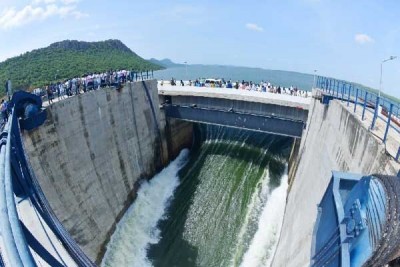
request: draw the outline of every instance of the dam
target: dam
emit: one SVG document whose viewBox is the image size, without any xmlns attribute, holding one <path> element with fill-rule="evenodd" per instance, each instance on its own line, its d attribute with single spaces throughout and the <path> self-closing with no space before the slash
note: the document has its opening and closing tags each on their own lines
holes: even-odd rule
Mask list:
<svg viewBox="0 0 400 267">
<path fill-rule="evenodd" d="M 1 246 L 2 263 L 6 266 L 21 263 L 26 266 L 45 265 L 55 266 L 134 265 L 134 261 L 157 266 L 254 266 L 262 265 L 281 266 L 309 266 L 313 257 L 312 243 L 318 212 L 318 207 L 334 171 L 353 172 L 366 175 L 376 173 L 396 176 L 400 169 L 395 149 L 397 135 L 393 130 L 386 134 L 385 116 L 376 113 L 367 99 L 360 99 L 358 93 L 338 84 L 333 91 L 321 77 L 311 98 L 253 92 L 239 92 L 227 89 L 159 86 L 156 81 L 128 83 L 120 90 L 108 89 L 91 92 L 56 103 L 46 108 L 46 118 L 40 126 L 29 129 L 30 116 L 19 115 L 20 125 L 15 114 L 4 135 L 4 157 L 11 156 L 5 145 L 10 144 L 21 149 L 16 157 L 18 164 L 5 163 L 4 170 L 24 170 L 12 172 L 1 186 L 8 190 L 13 189 L 15 196 L 5 192 L 7 207 L 2 210 Z M 130 223 L 135 227 L 141 226 L 140 221 L 154 225 L 146 242 L 152 245 L 135 250 L 138 256 L 145 249 L 145 261 L 141 262 L 139 257 L 124 261 L 132 251 L 110 252 L 119 242 L 112 234 L 129 235 L 124 229 Z M 159 201 L 151 208 L 158 214 L 161 224 L 148 217 L 134 203 L 149 204 L 150 200 Z M 372 121 L 381 116 L 373 130 L 369 129 L 371 121 L 361 119 L 355 111 L 358 104 L 358 112 L 367 110 Z M 123 247 L 140 243 L 138 234 L 130 240 L 123 239 Z M 24 225 L 21 229 L 8 229 L 7 222 Z M 16 244 L 13 248 L 6 240 L 14 240 Z M 271 203 L 275 203 L 281 209 L 275 210 Z M 20 103 L 16 99 L 14 113 Z M 154 194 L 155 187 L 162 196 Z M 16 208 L 13 214 L 11 210 L 12 203 Z M 29 222 L 30 216 L 38 218 Z M 33 193 L 28 185 L 34 185 Z"/>
</svg>

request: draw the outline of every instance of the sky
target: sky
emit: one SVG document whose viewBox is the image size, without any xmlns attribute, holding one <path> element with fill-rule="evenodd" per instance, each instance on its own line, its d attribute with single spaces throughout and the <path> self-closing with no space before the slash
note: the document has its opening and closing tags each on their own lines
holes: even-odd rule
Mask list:
<svg viewBox="0 0 400 267">
<path fill-rule="evenodd" d="M 152 0 L 139 1 L 133 0 L 0 0 L 0 61 L 37 48 L 45 47 L 55 42 L 67 39 L 74 40 L 95 41 L 111 39 L 119 39 L 136 53 L 144 58 L 169 58 L 178 63 L 232 65 L 294 71 L 312 74 L 316 69 L 318 74 L 356 82 L 375 88 L 379 88 L 381 62 L 391 56 L 400 56 L 400 1 L 396 0 L 250 0 L 243 1 L 235 0 L 158 1 Z M 383 63 L 383 91 L 400 98 L 400 58 Z"/>
</svg>

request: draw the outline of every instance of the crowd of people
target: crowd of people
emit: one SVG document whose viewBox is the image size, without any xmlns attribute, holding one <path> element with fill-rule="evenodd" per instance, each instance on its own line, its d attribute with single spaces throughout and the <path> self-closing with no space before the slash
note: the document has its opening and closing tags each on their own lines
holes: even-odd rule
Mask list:
<svg viewBox="0 0 400 267">
<path fill-rule="evenodd" d="M 126 81 L 132 81 L 137 80 L 137 73 L 125 70 L 110 70 L 103 73 L 92 73 L 59 82 L 50 84 L 43 89 L 35 89 L 34 93 L 41 96 L 47 96 L 50 105 L 55 98 L 61 99 L 94 90 L 97 90 L 103 87 L 109 87 L 113 86 L 120 89 Z M 185 86 L 208 87 L 223 88 L 254 91 L 275 93 L 276 94 L 284 94 L 296 96 L 308 97 L 310 95 L 305 91 L 293 86 L 288 87 L 276 86 L 268 82 L 255 83 L 251 81 L 235 81 L 220 79 L 200 79 L 185 81 L 181 80 L 177 82 L 173 77 L 168 83 L 173 86 Z M 160 82 L 162 86 L 165 82 L 162 80 Z M 149 77 L 147 73 L 147 78 Z"/>
<path fill-rule="evenodd" d="M 136 78 L 137 80 L 137 73 L 125 70 L 117 70 L 115 71 L 111 70 L 103 73 L 92 73 L 84 75 L 81 77 L 75 77 L 71 79 L 65 80 L 61 82 L 52 83 L 46 86 L 42 89 L 38 88 L 32 92 L 37 95 L 44 96 L 46 95 L 50 105 L 56 96 L 59 99 L 61 99 L 94 90 L 97 90 L 104 87 L 109 87 L 113 86 L 118 89 L 127 81 L 132 81 Z"/>
<path fill-rule="evenodd" d="M 139 78 L 143 79 L 142 73 L 133 72 L 125 70 L 110 70 L 103 73 L 92 73 L 84 75 L 83 76 L 56 82 L 47 85 L 43 88 L 38 88 L 33 90 L 33 93 L 39 96 L 46 98 L 51 105 L 56 96 L 60 100 L 71 96 L 76 95 L 90 91 L 99 89 L 103 87 L 114 87 L 119 90 L 125 82 L 134 80 Z M 9 109 L 8 108 L 8 101 L 4 99 L 1 100 L 0 109 L 1 114 L 0 125 L 2 126 L 7 122 Z M 146 73 L 145 77 L 148 78 L 150 74 Z M 6 82 L 6 90 L 9 88 Z"/>
<path fill-rule="evenodd" d="M 230 80 L 220 79 L 199 79 L 186 81 L 180 80 L 178 83 L 173 77 L 168 83 L 173 86 L 189 86 L 202 87 L 225 88 L 232 89 L 253 91 L 266 92 L 278 94 L 285 94 L 295 96 L 308 97 L 309 93 L 294 86 L 287 87 L 272 85 L 270 82 L 262 81 L 259 83 L 255 83 L 251 81 L 236 81 L 234 82 Z M 161 80 L 160 84 L 163 85 L 168 82 Z"/>
<path fill-rule="evenodd" d="M 49 84 L 42 89 L 38 88 L 33 91 L 33 93 L 42 97 L 46 97 L 46 95 L 50 105 L 55 98 L 62 99 L 75 95 L 78 95 L 89 91 L 96 90 L 105 87 L 113 87 L 120 89 L 125 82 L 132 81 L 144 78 L 141 72 L 139 78 L 138 73 L 125 70 L 110 70 L 103 73 L 92 73 L 70 79 Z M 164 80 L 159 81 L 162 87 L 166 82 L 173 86 L 188 86 L 203 87 L 224 88 L 242 90 L 265 92 L 305 97 L 309 96 L 308 92 L 293 86 L 285 87 L 273 85 L 269 82 L 263 81 L 260 83 L 255 83 L 251 81 L 235 81 L 220 79 L 200 79 L 185 81 L 181 80 L 177 82 L 173 77 L 170 81 L 164 82 Z M 6 100 L 2 100 L 0 107 L 2 118 L 2 124 L 7 121 L 8 103 Z M 145 78 L 149 78 L 149 72 L 146 76 Z"/>
</svg>

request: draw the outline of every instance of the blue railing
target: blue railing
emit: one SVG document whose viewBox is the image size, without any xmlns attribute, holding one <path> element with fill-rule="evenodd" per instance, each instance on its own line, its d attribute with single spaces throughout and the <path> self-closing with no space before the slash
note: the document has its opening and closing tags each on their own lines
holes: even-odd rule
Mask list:
<svg viewBox="0 0 400 267">
<path fill-rule="evenodd" d="M 352 112 L 357 112 L 357 108 L 361 108 L 361 118 L 363 122 L 366 118 L 366 112 L 373 113 L 371 124 L 369 127 L 370 130 L 374 130 L 378 120 L 382 120 L 385 124 L 385 131 L 382 140 L 383 143 L 386 147 L 389 131 L 390 129 L 394 130 L 396 134 L 400 136 L 400 103 L 378 94 L 372 91 L 352 83 L 327 77 L 318 76 L 316 82 L 316 87 L 322 90 L 324 93 L 329 95 L 333 98 L 339 99 L 347 104 L 348 108 L 351 103 L 354 107 Z M 395 156 L 396 161 L 399 161 L 400 155 L 400 143 Z M 380 108 L 382 108 L 382 113 L 379 112 Z"/>
<path fill-rule="evenodd" d="M 11 174 L 11 162 L 10 158 L 11 148 L 11 135 L 13 120 L 13 111 L 10 117 L 11 119 L 7 122 L 1 135 L 0 152 L 0 203 L 1 211 L 0 216 L 1 228 L 0 230 L 4 240 L 4 249 L 8 256 L 8 261 L 11 266 L 34 266 L 34 262 L 26 241 L 18 218 L 14 196 L 13 182 Z"/>
</svg>

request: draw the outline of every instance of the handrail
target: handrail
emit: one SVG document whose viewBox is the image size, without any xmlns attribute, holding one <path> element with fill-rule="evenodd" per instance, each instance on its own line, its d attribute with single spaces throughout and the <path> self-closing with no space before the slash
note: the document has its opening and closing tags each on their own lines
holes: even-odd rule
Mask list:
<svg viewBox="0 0 400 267">
<path fill-rule="evenodd" d="M 11 223 L 8 217 L 7 205 L 6 200 L 5 175 L 5 162 L 6 142 L 6 138 L 3 136 L 9 133 L 7 133 L 9 123 L 5 124 L 5 129 L 2 134 L 0 153 L 0 231 L 3 239 L 4 249 L 5 254 L 4 254 L 6 261 L 10 263 L 11 266 L 22 266 L 22 262 L 19 255 L 18 250 L 14 241 L 11 227 Z"/>
<path fill-rule="evenodd" d="M 11 227 L 13 232 L 14 238 L 23 266 L 30 267 L 36 266 L 36 265 L 31 254 L 27 243 L 20 223 L 16 206 L 11 173 L 11 161 L 10 163 L 11 155 L 11 140 L 13 124 L 15 124 L 16 117 L 13 110 L 10 116 L 9 133 L 7 137 L 6 151 L 5 156 L 5 179 L 6 197 L 8 213 L 11 224 Z"/>
<path fill-rule="evenodd" d="M 4 128 L 3 134 L 3 139 L 1 140 L 0 161 L 0 186 L 1 228 L 1 232 L 4 239 L 4 244 L 7 255 L 6 259 L 10 264 L 12 266 L 35 266 L 32 256 L 23 234 L 20 224 L 16 208 L 10 167 L 11 139 L 11 132 L 13 121 L 12 119 L 14 115 L 12 111 L 10 119 Z M 7 138 L 5 139 L 5 134 Z"/>
<path fill-rule="evenodd" d="M 357 109 L 357 106 L 362 106 L 362 111 L 361 120 L 364 121 L 366 111 L 373 114 L 372 122 L 369 128 L 370 130 L 374 130 L 377 120 L 382 120 L 385 124 L 385 131 L 382 140 L 383 143 L 386 147 L 389 131 L 392 128 L 396 133 L 400 135 L 400 103 L 388 98 L 384 96 L 379 96 L 378 94 L 359 85 L 344 81 L 326 77 L 318 76 L 317 78 L 316 87 L 331 96 L 347 103 L 347 107 L 352 103 L 354 104 L 354 108 L 353 112 L 355 113 Z M 400 157 L 400 145 L 394 157 L 396 161 L 399 161 Z M 382 114 L 379 114 L 381 109 L 382 108 Z"/>
</svg>

